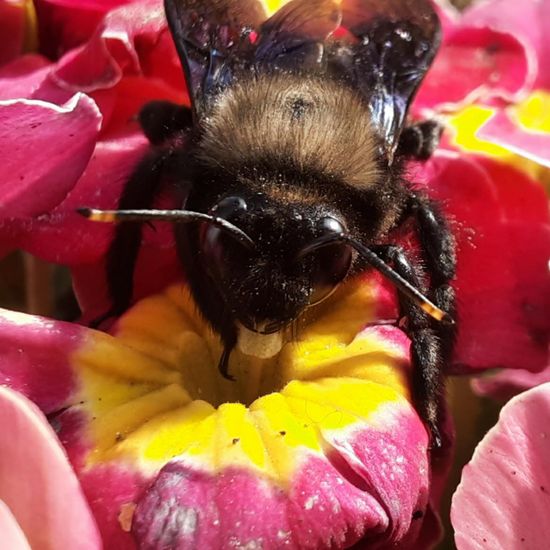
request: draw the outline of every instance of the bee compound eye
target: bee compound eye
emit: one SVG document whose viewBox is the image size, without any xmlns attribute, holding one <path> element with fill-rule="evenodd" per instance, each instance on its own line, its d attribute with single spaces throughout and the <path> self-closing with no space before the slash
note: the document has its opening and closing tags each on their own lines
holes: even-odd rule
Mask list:
<svg viewBox="0 0 550 550">
<path fill-rule="evenodd" d="M 248 249 L 236 240 L 233 236 L 214 224 L 208 223 L 203 223 L 200 232 L 200 246 L 204 259 L 206 268 L 211 275 L 220 282 L 226 280 L 232 266 L 244 265 L 250 253 Z M 222 199 L 210 210 L 209 214 L 233 223 L 239 216 L 247 211 L 247 203 L 242 197 L 230 196 Z"/>
<path fill-rule="evenodd" d="M 314 264 L 311 282 L 312 292 L 310 298 L 310 305 L 315 305 L 327 298 L 337 287 L 344 279 L 348 273 L 352 262 L 352 248 L 345 243 L 337 242 L 325 245 L 312 253 Z"/>
<path fill-rule="evenodd" d="M 229 221 L 233 221 L 240 215 L 246 212 L 248 208 L 246 201 L 242 197 L 234 196 L 229 196 L 222 199 L 210 210 L 209 214 Z"/>
<path fill-rule="evenodd" d="M 342 222 L 331 216 L 327 216 L 320 219 L 318 224 L 319 234 L 316 241 L 320 245 L 312 249 L 311 254 L 313 261 L 313 269 L 311 279 L 312 292 L 310 298 L 310 305 L 317 304 L 329 296 L 343 280 L 349 271 L 352 260 L 352 247 L 345 242 L 341 241 L 337 238 L 346 234 L 346 228 Z"/>
</svg>

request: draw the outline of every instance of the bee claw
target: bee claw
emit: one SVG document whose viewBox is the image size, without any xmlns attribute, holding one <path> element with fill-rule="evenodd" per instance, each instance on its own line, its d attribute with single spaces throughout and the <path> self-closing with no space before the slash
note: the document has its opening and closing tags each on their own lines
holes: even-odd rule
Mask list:
<svg viewBox="0 0 550 550">
<path fill-rule="evenodd" d="M 236 381 L 236 378 L 229 373 L 229 359 L 231 352 L 231 348 L 226 346 L 223 351 L 218 364 L 218 369 L 221 375 L 227 380 L 234 382 Z"/>
</svg>

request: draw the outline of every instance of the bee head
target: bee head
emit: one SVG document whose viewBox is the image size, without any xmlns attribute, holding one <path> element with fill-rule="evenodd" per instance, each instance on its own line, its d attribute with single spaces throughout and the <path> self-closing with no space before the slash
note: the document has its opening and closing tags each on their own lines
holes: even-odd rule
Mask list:
<svg viewBox="0 0 550 550">
<path fill-rule="evenodd" d="M 296 319 L 306 308 L 319 303 L 329 296 L 348 273 L 352 262 L 352 247 L 338 238 L 346 232 L 345 223 L 340 215 L 323 207 L 279 202 L 259 193 L 246 196 L 231 195 L 223 197 L 211 208 L 209 215 L 228 221 L 252 238 L 253 246 L 236 239 L 216 225 L 203 223 L 199 233 L 200 262 L 222 297 L 232 317 L 249 330 L 265 334 L 277 332 Z"/>
</svg>

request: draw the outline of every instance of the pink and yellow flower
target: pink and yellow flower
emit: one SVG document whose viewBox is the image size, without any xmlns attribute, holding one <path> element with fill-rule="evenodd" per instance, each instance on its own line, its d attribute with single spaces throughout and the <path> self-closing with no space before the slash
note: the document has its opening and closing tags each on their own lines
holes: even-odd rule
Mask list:
<svg viewBox="0 0 550 550">
<path fill-rule="evenodd" d="M 0 342 L 0 380 L 27 395 L 49 415 L 77 473 L 108 548 L 147 548 L 228 547 L 232 544 L 298 548 L 347 547 L 359 541 L 381 544 L 407 544 L 416 539 L 423 527 L 433 530 L 433 503 L 430 497 L 430 466 L 427 432 L 410 402 L 408 340 L 399 328 L 374 321 L 395 314 L 390 294 L 375 281 L 359 281 L 338 293 L 304 329 L 297 342 L 287 344 L 278 357 L 265 361 L 236 353 L 230 365 L 237 382 L 226 381 L 216 370 L 221 344 L 199 316 L 185 287 L 177 286 L 144 300 L 119 320 L 112 335 L 20 314 L 3 312 Z"/>
</svg>

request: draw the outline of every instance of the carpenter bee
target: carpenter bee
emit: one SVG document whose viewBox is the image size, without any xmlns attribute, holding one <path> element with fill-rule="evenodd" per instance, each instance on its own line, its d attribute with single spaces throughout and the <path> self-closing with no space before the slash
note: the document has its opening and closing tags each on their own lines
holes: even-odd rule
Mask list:
<svg viewBox="0 0 550 550">
<path fill-rule="evenodd" d="M 453 337 L 454 292 L 449 283 L 455 273 L 454 241 L 436 204 L 415 191 L 403 174 L 406 158 L 428 158 L 439 138 L 439 127 L 430 121 L 406 125 L 408 107 L 436 52 L 440 38 L 439 22 L 429 0 L 291 0 L 269 18 L 259 0 L 164 0 L 167 19 L 183 67 L 191 99 L 191 109 L 164 102 L 149 103 L 140 113 L 140 122 L 153 148 L 129 178 L 116 212 L 83 208 L 80 212 L 95 221 L 135 222 L 118 224 L 107 258 L 107 275 L 112 307 L 105 317 L 121 314 L 131 303 L 133 273 L 140 244 L 142 223 L 159 219 L 173 222 L 177 250 L 198 309 L 222 339 L 224 350 L 219 363 L 220 372 L 229 379 L 228 358 L 235 345 L 248 354 L 271 356 L 280 349 L 288 328 L 306 310 L 324 300 L 342 281 L 368 269 L 376 269 L 397 286 L 404 325 L 411 339 L 413 394 L 417 409 L 431 431 L 433 445 L 438 447 L 443 364 L 449 358 Z M 414 221 L 423 259 L 413 263 L 391 237 L 406 220 Z M 179 190 L 181 210 L 151 210 L 155 198 L 167 185 Z"/>
</svg>

